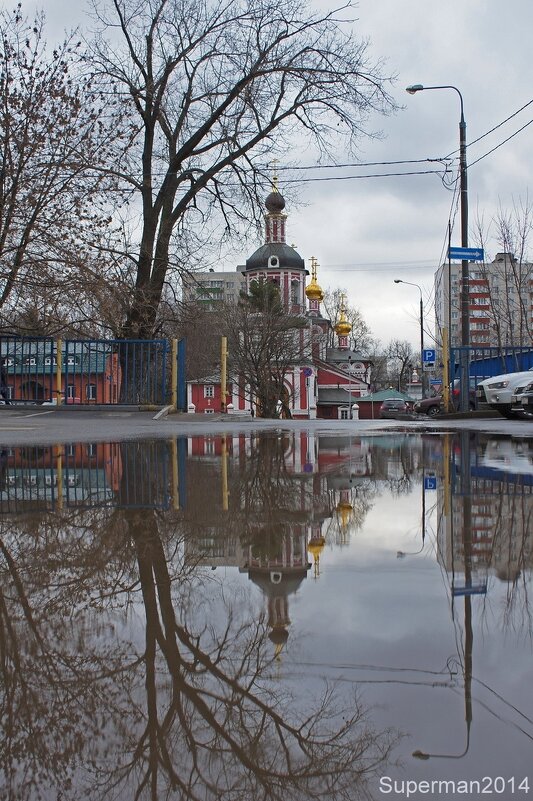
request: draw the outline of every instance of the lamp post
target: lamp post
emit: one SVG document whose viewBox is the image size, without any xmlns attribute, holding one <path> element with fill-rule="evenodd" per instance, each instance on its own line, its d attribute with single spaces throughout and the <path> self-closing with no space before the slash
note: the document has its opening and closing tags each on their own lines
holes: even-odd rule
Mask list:
<svg viewBox="0 0 533 801">
<path fill-rule="evenodd" d="M 418 284 L 406 281 L 402 279 L 394 279 L 394 283 L 398 284 L 401 283 L 417 287 L 420 293 L 419 319 L 420 331 L 420 360 L 421 372 L 422 394 L 424 398 L 427 394 L 427 387 L 426 376 L 424 370 L 423 358 L 424 346 L 424 323 L 423 304 L 422 289 Z"/>
<path fill-rule="evenodd" d="M 468 200 L 467 177 L 466 148 L 466 123 L 464 117 L 463 97 L 458 88 L 452 85 L 426 86 L 416 84 L 405 88 L 409 94 L 414 94 L 420 91 L 429 90 L 452 89 L 458 94 L 460 101 L 460 112 L 459 133 L 460 147 L 459 151 L 460 165 L 460 205 L 461 227 L 461 246 L 464 248 L 468 247 Z M 461 373 L 460 396 L 460 410 L 468 412 L 469 408 L 469 358 L 470 336 L 469 303 L 469 271 L 468 260 L 462 260 L 461 320 Z"/>
</svg>

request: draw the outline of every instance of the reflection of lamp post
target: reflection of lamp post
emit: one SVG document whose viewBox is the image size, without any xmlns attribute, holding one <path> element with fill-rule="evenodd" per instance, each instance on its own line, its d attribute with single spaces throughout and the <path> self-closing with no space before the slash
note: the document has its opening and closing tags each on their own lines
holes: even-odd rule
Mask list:
<svg viewBox="0 0 533 801">
<path fill-rule="evenodd" d="M 467 177 L 466 148 L 466 123 L 464 117 L 463 97 L 458 88 L 452 85 L 432 86 L 424 86 L 419 83 L 405 88 L 409 94 L 414 94 L 420 91 L 438 89 L 452 89 L 458 94 L 460 101 L 460 118 L 459 127 L 460 147 L 459 151 L 460 165 L 460 201 L 461 223 L 461 247 L 468 248 L 468 200 Z M 469 358 L 470 336 L 469 305 L 469 269 L 468 260 L 464 259 L 462 263 L 461 316 L 461 380 L 460 411 L 469 411 Z"/>
<path fill-rule="evenodd" d="M 420 548 L 418 551 L 410 552 L 397 551 L 397 558 L 403 558 L 406 556 L 417 555 L 423 551 L 425 543 L 426 527 L 426 511 L 425 488 L 425 476 L 423 470 L 422 479 L 422 498 L 421 521 L 421 529 L 422 543 Z"/>
<path fill-rule="evenodd" d="M 420 327 L 420 359 L 421 371 L 422 393 L 423 398 L 427 393 L 427 388 L 425 378 L 426 378 L 424 370 L 423 358 L 424 346 L 424 327 L 423 304 L 422 289 L 418 284 L 406 281 L 402 279 L 394 279 L 394 283 L 398 284 L 401 283 L 417 287 L 420 293 L 420 311 L 419 313 L 420 317 L 419 321 Z"/>
<path fill-rule="evenodd" d="M 437 754 L 424 752 L 420 750 L 416 750 L 411 754 L 414 758 L 422 760 L 427 760 L 431 758 L 436 758 L 459 759 L 465 756 L 469 750 L 470 740 L 470 722 L 467 722 L 466 741 L 464 750 L 459 754 Z"/>
<path fill-rule="evenodd" d="M 405 558 L 406 556 L 417 555 L 421 553 L 423 551 L 424 547 L 424 542 L 423 542 L 419 550 L 410 552 L 399 551 L 398 550 L 396 555 L 397 557 L 398 558 Z"/>
<path fill-rule="evenodd" d="M 349 385 L 349 419 L 352 420 L 352 376 L 351 369 L 352 357 L 348 355 L 348 363 Z"/>
<path fill-rule="evenodd" d="M 429 753 L 418 750 L 414 751 L 412 755 L 415 759 L 426 760 L 434 758 L 460 759 L 466 755 L 469 749 L 471 725 L 473 720 L 472 703 L 473 647 L 472 602 L 471 595 L 477 591 L 472 585 L 473 549 L 471 511 L 470 462 L 470 440 L 467 432 L 462 432 L 461 453 L 461 461 L 462 477 L 468 476 L 461 487 L 463 506 L 463 523 L 462 540 L 464 560 L 465 587 L 463 592 L 464 596 L 464 660 L 462 664 L 464 687 L 464 709 L 466 729 L 466 741 L 464 750 L 458 754 L 441 754 Z M 455 543 L 452 535 L 452 560 L 454 556 Z M 452 605 L 452 618 L 454 618 L 454 609 Z M 452 604 L 455 595 L 452 590 Z M 445 450 L 445 458 L 450 458 Z"/>
</svg>

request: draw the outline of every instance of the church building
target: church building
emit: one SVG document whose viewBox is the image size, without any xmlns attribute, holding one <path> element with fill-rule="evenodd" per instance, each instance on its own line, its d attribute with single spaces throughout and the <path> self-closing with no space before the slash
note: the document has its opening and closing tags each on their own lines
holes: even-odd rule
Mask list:
<svg viewBox="0 0 533 801">
<path fill-rule="evenodd" d="M 310 257 L 311 281 L 303 257 L 286 242 L 286 227 L 285 200 L 278 190 L 275 181 L 273 190 L 267 197 L 265 203 L 265 242 L 246 261 L 245 266 L 236 268 L 242 272 L 243 291 L 249 294 L 252 283 L 273 282 L 277 287 L 285 312 L 309 322 L 297 332 L 301 339 L 300 354 L 284 375 L 285 404 L 282 413 L 294 419 L 350 419 L 352 415 L 350 410 L 359 397 L 368 393 L 372 363 L 369 359 L 349 347 L 350 324 L 343 304 L 338 321 L 334 327 L 336 342 L 335 347 L 327 347 L 333 325 L 322 315 L 321 304 L 325 295 L 317 280 L 317 259 Z M 211 375 L 201 379 L 188 382 L 188 412 L 214 414 L 223 411 L 220 371 L 219 366 Z M 227 390 L 227 413 L 232 414 L 254 414 L 258 411 L 256 403 L 250 392 L 241 390 L 246 386 L 246 376 L 232 376 L 230 368 Z"/>
</svg>

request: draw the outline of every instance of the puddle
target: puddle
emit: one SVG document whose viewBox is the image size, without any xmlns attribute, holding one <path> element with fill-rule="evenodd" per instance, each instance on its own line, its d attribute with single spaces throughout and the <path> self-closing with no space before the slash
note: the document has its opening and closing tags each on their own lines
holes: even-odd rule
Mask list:
<svg viewBox="0 0 533 801">
<path fill-rule="evenodd" d="M 279 433 L 255 436 L 203 436 L 143 442 L 97 443 L 3 449 L 0 454 L 0 782 L 6 799 L 254 799 L 273 799 L 472 798 L 486 794 L 525 797 L 533 739 L 532 640 L 533 440 L 471 434 L 389 434 L 358 437 Z"/>
</svg>

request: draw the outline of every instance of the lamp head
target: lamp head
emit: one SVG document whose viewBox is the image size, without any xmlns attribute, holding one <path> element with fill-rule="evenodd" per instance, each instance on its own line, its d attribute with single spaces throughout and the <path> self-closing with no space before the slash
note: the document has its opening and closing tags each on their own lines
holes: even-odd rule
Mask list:
<svg viewBox="0 0 533 801">
<path fill-rule="evenodd" d="M 401 283 L 403 282 L 402 279 L 394 279 L 394 283 L 399 284 L 397 283 Z"/>
<path fill-rule="evenodd" d="M 417 84 L 406 87 L 406 91 L 410 94 L 415 94 L 415 93 L 424 89 L 424 86 L 420 84 Z"/>
</svg>

